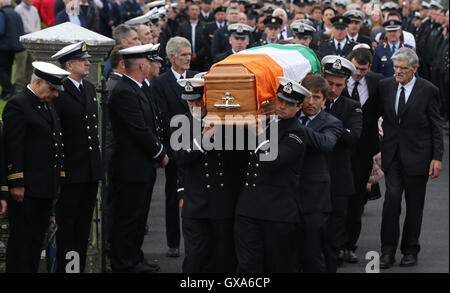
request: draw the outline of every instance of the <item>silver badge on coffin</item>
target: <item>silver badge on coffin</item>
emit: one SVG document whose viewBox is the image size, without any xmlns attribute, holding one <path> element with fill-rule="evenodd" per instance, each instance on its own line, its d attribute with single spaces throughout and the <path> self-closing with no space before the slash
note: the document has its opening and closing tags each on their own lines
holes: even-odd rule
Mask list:
<svg viewBox="0 0 450 293">
<path fill-rule="evenodd" d="M 337 70 L 341 70 L 342 67 L 341 60 L 338 59 L 333 63 L 332 68 Z"/>
<path fill-rule="evenodd" d="M 288 94 L 291 94 L 292 92 L 292 84 L 293 83 L 289 82 L 283 87 L 283 91 Z"/>
<path fill-rule="evenodd" d="M 188 81 L 187 80 L 185 87 L 185 91 L 188 92 L 193 92 L 194 90 L 190 82 Z"/>
</svg>

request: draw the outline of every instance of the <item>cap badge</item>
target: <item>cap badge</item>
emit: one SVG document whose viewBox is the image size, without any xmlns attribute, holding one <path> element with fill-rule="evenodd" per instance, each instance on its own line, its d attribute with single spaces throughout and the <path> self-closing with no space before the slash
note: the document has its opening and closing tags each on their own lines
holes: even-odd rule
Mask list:
<svg viewBox="0 0 450 293">
<path fill-rule="evenodd" d="M 289 82 L 283 87 L 283 91 L 288 94 L 291 94 L 292 92 L 292 84 L 293 83 Z"/>
<path fill-rule="evenodd" d="M 341 70 L 342 67 L 341 60 L 338 59 L 333 63 L 332 68 L 337 70 Z"/>
<path fill-rule="evenodd" d="M 343 19 L 341 17 L 339 20 L 339 23 L 342 23 L 343 21 Z"/>
<path fill-rule="evenodd" d="M 353 16 L 357 18 L 359 17 L 358 13 L 354 13 L 354 15 Z"/>
<path fill-rule="evenodd" d="M 243 33 L 243 27 L 240 25 L 238 26 L 236 31 L 238 32 L 236 33 Z"/>
<path fill-rule="evenodd" d="M 298 28 L 298 32 L 303 33 L 305 30 L 303 25 L 301 24 Z"/>
<path fill-rule="evenodd" d="M 272 23 L 275 23 L 276 21 L 275 17 L 274 19 L 273 17 L 271 20 Z"/>
<path fill-rule="evenodd" d="M 86 47 L 86 43 L 83 43 L 81 50 L 84 52 L 84 50 L 85 52 L 87 48 Z"/>
<path fill-rule="evenodd" d="M 394 25 L 395 23 L 396 22 L 392 21 L 391 20 L 390 25 Z"/>
<path fill-rule="evenodd" d="M 193 92 L 194 90 L 190 82 L 188 81 L 187 80 L 185 87 L 185 91 L 188 92 Z"/>
</svg>

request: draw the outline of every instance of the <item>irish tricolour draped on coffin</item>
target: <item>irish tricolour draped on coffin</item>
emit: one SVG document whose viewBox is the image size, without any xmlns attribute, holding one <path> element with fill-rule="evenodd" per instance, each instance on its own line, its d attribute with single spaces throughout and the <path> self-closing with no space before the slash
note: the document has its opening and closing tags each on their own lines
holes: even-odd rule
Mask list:
<svg viewBox="0 0 450 293">
<path fill-rule="evenodd" d="M 207 120 L 219 124 L 251 124 L 255 122 L 250 116 L 265 115 L 270 115 L 274 113 L 276 94 L 279 84 L 277 77 L 282 76 L 300 82 L 309 72 L 320 74 L 320 63 L 313 51 L 305 46 L 297 45 L 283 45 L 273 44 L 253 48 L 231 55 L 222 61 L 213 65 L 208 73 L 204 76 L 205 82 L 205 96 L 208 113 Z M 232 114 L 233 118 L 229 119 Z"/>
</svg>

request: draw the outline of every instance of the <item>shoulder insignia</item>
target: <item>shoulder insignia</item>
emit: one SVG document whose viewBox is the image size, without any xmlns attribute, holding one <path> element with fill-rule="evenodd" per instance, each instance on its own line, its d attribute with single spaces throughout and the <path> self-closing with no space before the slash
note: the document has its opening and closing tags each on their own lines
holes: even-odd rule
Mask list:
<svg viewBox="0 0 450 293">
<path fill-rule="evenodd" d="M 301 139 L 296 135 L 292 133 L 290 133 L 289 132 L 288 137 L 293 139 L 295 140 L 300 144 L 304 143 L 303 142 L 302 139 Z"/>
</svg>

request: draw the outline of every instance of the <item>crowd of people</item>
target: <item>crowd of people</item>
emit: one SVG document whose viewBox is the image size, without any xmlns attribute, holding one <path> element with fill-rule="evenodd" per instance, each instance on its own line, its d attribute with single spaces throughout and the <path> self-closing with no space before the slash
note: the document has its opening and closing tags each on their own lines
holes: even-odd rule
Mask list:
<svg viewBox="0 0 450 293">
<path fill-rule="evenodd" d="M 22 0 L 14 6 L 11 0 L 0 0 L 0 72 L 1 98 L 7 101 L 4 111 L 0 162 L 1 196 L 1 213 L 9 212 L 10 232 L 7 254 L 7 272 L 37 272 L 43 240 L 55 198 L 57 265 L 57 272 L 65 272 L 70 261 L 65 256 L 73 250 L 80 254 L 80 272 L 84 271 L 92 216 L 100 180 L 105 183 L 104 210 L 105 249 L 113 272 L 151 273 L 159 271 L 160 265 L 146 261 L 142 249 L 157 168 L 165 168 L 165 213 L 168 257 L 181 257 L 180 240 L 184 239 L 183 272 L 274 272 L 335 273 L 342 264 L 359 262 L 356 251 L 362 224 L 361 218 L 367 201 L 381 197 L 378 181 L 385 175 L 386 190 L 381 218 L 381 251 L 380 268 L 388 269 L 394 265 L 401 235 L 401 267 L 418 265 L 419 241 L 427 180 L 439 177 L 442 166 L 444 129 L 448 131 L 448 11 L 437 1 L 414 0 L 393 2 L 362 0 L 227 0 L 172 1 L 116 0 Z M 254 149 L 243 151 L 206 150 L 202 144 L 205 139 L 213 139 L 218 126 L 205 125 L 204 74 L 216 63 L 243 50 L 269 44 L 307 46 L 320 63 L 322 75 L 311 74 L 299 81 L 278 77 L 279 88 L 274 99 L 277 119 L 267 121 L 267 127 L 248 128 L 257 137 L 266 135 L 268 139 Z M 86 79 L 89 74 L 89 47 L 83 41 L 63 47 L 51 57 L 60 67 L 34 59 L 19 41 L 19 36 L 68 21 L 114 39 L 116 44 L 102 66 L 102 74 L 106 80 L 107 111 L 99 113 L 95 86 Z M 183 150 L 172 149 L 170 120 L 177 115 L 186 115 L 190 121 L 201 121 L 201 137 L 193 137 Z M 277 140 L 278 156 L 274 161 L 262 161 L 260 155 L 267 152 L 270 140 Z M 407 208 L 405 222 L 400 234 L 399 218 L 403 192 Z M 104 148 L 100 149 L 99 114 L 105 116 Z M 277 137 L 270 137 L 272 127 L 278 128 Z M 15 79 L 10 80 L 15 59 Z"/>
</svg>

